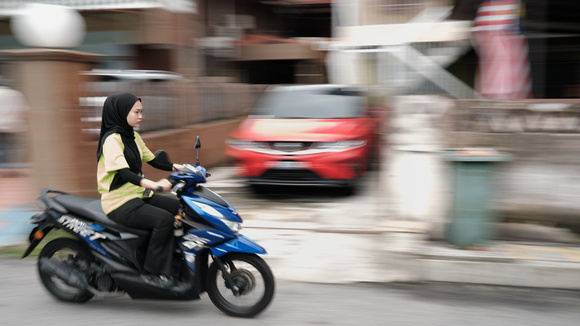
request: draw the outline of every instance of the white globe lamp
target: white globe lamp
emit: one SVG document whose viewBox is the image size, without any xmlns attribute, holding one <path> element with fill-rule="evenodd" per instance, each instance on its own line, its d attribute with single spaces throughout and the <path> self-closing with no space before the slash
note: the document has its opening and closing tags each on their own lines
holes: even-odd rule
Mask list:
<svg viewBox="0 0 580 326">
<path fill-rule="evenodd" d="M 84 19 L 76 10 L 64 6 L 33 3 L 26 6 L 20 13 L 13 16 L 11 23 L 11 27 L 14 34 L 18 41 L 24 45 L 32 47 L 55 48 L 70 48 L 78 46 L 83 42 L 86 30 L 86 25 Z"/>
</svg>

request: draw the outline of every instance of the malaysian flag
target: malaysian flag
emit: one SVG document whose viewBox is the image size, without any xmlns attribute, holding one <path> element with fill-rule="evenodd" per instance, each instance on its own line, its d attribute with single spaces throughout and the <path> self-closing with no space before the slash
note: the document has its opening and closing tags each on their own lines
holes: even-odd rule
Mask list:
<svg viewBox="0 0 580 326">
<path fill-rule="evenodd" d="M 478 71 L 476 79 L 476 87 L 479 94 L 487 98 L 509 100 L 531 98 L 531 76 L 527 40 L 520 32 L 519 26 L 520 10 L 520 0 L 483 0 L 479 7 L 472 31 L 472 36 L 479 58 Z"/>
</svg>

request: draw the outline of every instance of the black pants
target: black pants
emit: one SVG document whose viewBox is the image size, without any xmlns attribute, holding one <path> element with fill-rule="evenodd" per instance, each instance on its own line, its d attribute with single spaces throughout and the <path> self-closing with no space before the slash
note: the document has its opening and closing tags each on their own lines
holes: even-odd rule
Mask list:
<svg viewBox="0 0 580 326">
<path fill-rule="evenodd" d="M 152 274 L 162 274 L 169 275 L 171 271 L 171 264 L 174 246 L 173 231 L 174 216 L 178 213 L 179 205 L 179 201 L 175 198 L 158 195 L 153 195 L 153 197 L 146 199 L 135 199 L 131 200 L 107 215 L 118 223 L 134 228 L 150 230 L 152 231 L 147 251 L 144 267 L 145 271 Z"/>
</svg>

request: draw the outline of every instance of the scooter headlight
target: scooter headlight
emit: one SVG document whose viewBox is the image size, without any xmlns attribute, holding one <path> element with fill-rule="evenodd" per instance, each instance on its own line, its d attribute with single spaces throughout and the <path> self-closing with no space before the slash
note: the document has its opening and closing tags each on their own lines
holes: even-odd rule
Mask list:
<svg viewBox="0 0 580 326">
<path fill-rule="evenodd" d="M 237 234 L 238 233 L 242 230 L 242 223 L 238 222 L 231 221 L 224 218 L 225 219 L 221 219 L 224 224 L 229 227 L 231 231 Z"/>
<path fill-rule="evenodd" d="M 236 233 L 240 232 L 242 228 L 242 224 L 239 222 L 230 221 L 214 208 L 212 206 L 198 202 L 192 202 L 196 205 L 206 213 L 207 213 L 221 220 L 232 232 Z"/>
</svg>

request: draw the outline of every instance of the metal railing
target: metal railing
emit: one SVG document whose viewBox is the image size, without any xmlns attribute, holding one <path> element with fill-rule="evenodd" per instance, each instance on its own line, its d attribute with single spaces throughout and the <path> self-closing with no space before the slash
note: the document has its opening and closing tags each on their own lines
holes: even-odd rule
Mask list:
<svg viewBox="0 0 580 326">
<path fill-rule="evenodd" d="M 107 96 L 126 90 L 135 94 L 142 99 L 144 108 L 144 120 L 138 131 L 143 133 L 184 127 L 191 124 L 202 123 L 225 119 L 229 119 L 247 116 L 255 102 L 268 86 L 262 85 L 227 83 L 215 83 L 205 84 L 194 82 L 90 82 L 83 85 L 83 95 L 80 100 L 81 118 L 81 126 L 88 142 L 98 138 L 102 113 L 102 106 Z"/>
</svg>

